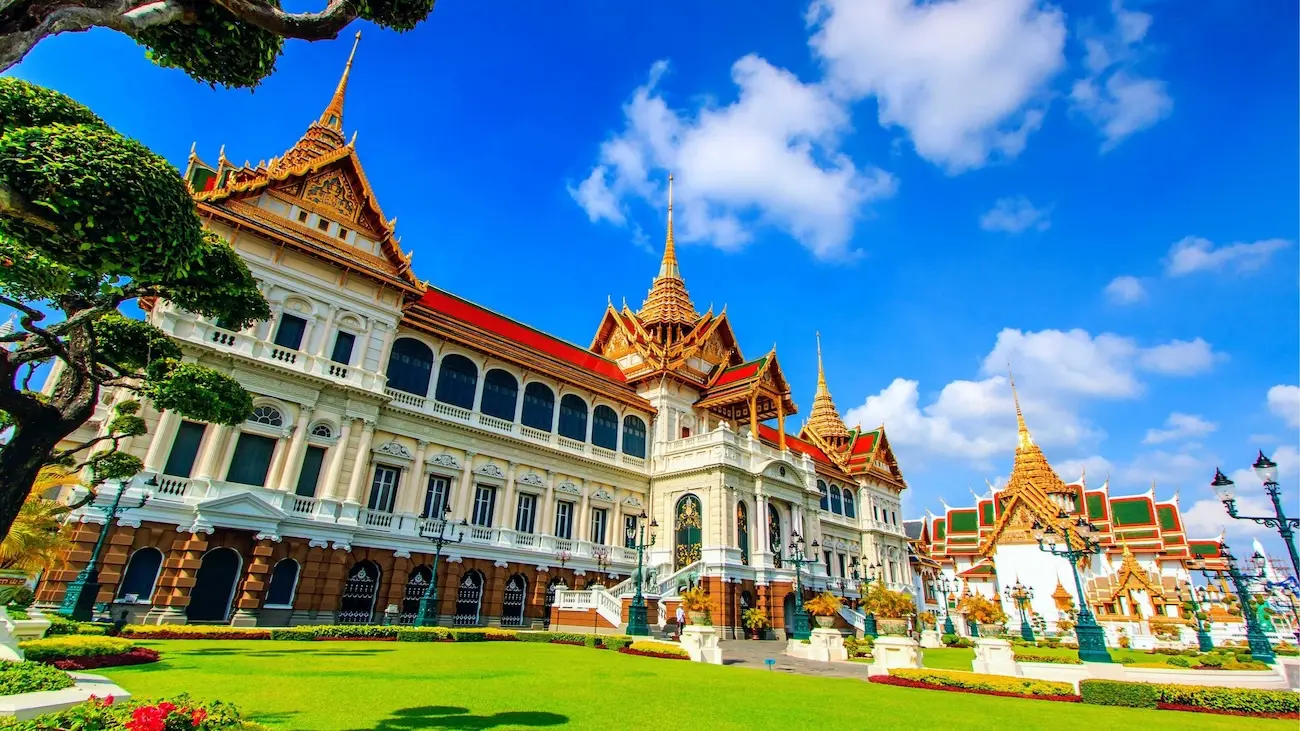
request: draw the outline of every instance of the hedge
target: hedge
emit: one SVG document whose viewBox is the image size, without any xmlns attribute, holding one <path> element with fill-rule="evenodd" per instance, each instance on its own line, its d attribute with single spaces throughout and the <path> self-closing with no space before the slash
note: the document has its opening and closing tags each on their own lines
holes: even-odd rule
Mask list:
<svg viewBox="0 0 1300 731">
<path fill-rule="evenodd" d="M 1022 662 L 1046 663 L 1059 664 L 1082 664 L 1081 660 L 1073 656 L 1064 656 L 1015 651 L 1014 654 L 1014 660 Z"/>
<path fill-rule="evenodd" d="M 1084 703 L 1144 708 L 1160 708 L 1283 718 L 1300 718 L 1300 695 L 1291 691 L 1170 684 L 1156 684 L 1122 681 L 1088 679 L 1080 683 L 1081 696 Z"/>
<path fill-rule="evenodd" d="M 888 676 L 933 686 L 964 690 L 997 692 L 1025 696 L 1077 700 L 1072 685 L 1064 682 L 1046 681 L 1006 676 L 971 673 L 967 672 L 924 669 L 904 669 L 890 669 Z"/>
<path fill-rule="evenodd" d="M 44 613 L 44 617 L 50 621 L 51 625 L 46 632 L 46 636 L 83 634 L 84 635 L 106 635 L 113 626 L 107 624 L 75 621 L 53 612 Z"/>
<path fill-rule="evenodd" d="M 71 658 L 123 654 L 135 648 L 135 643 L 129 639 L 99 636 L 65 635 L 47 638 L 24 641 L 18 644 L 27 660 L 42 662 L 50 662 Z"/>
<path fill-rule="evenodd" d="M 76 657 L 53 661 L 48 663 L 61 670 L 70 671 L 77 671 L 142 664 L 157 662 L 161 657 L 160 653 L 152 649 L 137 647 L 123 653 Z"/>
<path fill-rule="evenodd" d="M 119 636 L 141 639 L 233 639 L 238 640 L 257 639 L 271 639 L 272 630 L 260 628 L 242 628 L 212 625 L 125 625 L 119 632 Z"/>
<path fill-rule="evenodd" d="M 630 645 L 619 650 L 621 653 L 628 654 L 673 659 L 689 659 L 688 652 L 675 645 L 651 641 L 632 641 Z"/>
<path fill-rule="evenodd" d="M 72 687 L 75 683 L 69 674 L 51 666 L 36 662 L 6 662 L 0 662 L 0 696 L 43 691 L 61 690 Z"/>
</svg>

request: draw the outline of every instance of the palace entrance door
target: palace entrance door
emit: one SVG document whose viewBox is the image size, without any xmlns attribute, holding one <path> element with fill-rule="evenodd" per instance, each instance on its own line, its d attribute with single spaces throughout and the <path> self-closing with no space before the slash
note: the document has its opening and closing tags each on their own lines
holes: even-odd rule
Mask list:
<svg viewBox="0 0 1300 731">
<path fill-rule="evenodd" d="M 215 548 L 204 555 L 195 578 L 195 583 L 190 593 L 190 601 L 186 609 L 187 620 L 191 622 L 225 622 L 228 618 L 242 564 L 242 557 L 231 548 Z"/>
</svg>

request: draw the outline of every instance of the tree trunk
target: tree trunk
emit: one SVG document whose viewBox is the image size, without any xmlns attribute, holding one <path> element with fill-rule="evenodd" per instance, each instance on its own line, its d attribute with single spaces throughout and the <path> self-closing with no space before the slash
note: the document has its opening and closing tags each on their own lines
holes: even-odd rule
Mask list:
<svg viewBox="0 0 1300 731">
<path fill-rule="evenodd" d="M 63 421 L 35 428 L 29 427 L 16 431 L 11 440 L 0 448 L 0 542 L 7 535 L 42 468 L 47 463 L 50 453 L 60 441 L 75 429 L 62 429 Z"/>
</svg>

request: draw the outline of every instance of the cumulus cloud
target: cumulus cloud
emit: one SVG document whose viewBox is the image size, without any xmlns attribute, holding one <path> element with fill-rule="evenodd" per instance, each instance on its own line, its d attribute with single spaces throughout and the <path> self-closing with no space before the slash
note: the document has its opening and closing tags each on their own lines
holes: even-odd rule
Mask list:
<svg viewBox="0 0 1300 731">
<path fill-rule="evenodd" d="M 668 66 L 663 60 L 652 67 L 647 83 L 636 90 L 624 108 L 625 128 L 601 146 L 598 163 L 579 185 L 570 187 L 570 193 L 593 221 L 606 220 L 621 226 L 627 219 L 622 203 L 634 197 L 660 205 L 667 171 L 676 172 L 675 209 L 678 238 L 686 242 L 706 242 L 724 249 L 739 249 L 751 240 L 755 227 L 768 224 L 788 233 L 820 258 L 835 259 L 852 254 L 848 247 L 855 223 L 867 203 L 893 194 L 896 180 L 887 172 L 872 166 L 858 167 L 838 146 L 850 123 L 845 106 L 822 84 L 809 83 L 753 54 L 734 63 L 731 76 L 738 89 L 737 100 L 724 106 L 707 105 L 694 111 L 671 108 L 659 86 Z"/>
<path fill-rule="evenodd" d="M 1113 304 L 1122 305 L 1133 304 L 1142 300 L 1146 297 L 1146 290 L 1141 280 L 1134 276 L 1124 275 L 1115 278 L 1107 285 L 1103 292 L 1107 299 Z"/>
<path fill-rule="evenodd" d="M 1282 419 L 1289 427 L 1300 428 L 1300 386 L 1292 385 L 1277 385 L 1269 389 L 1267 396 L 1267 404 L 1270 412 Z"/>
<path fill-rule="evenodd" d="M 1190 503 L 1183 502 L 1182 515 L 1189 535 L 1200 537 L 1214 536 L 1225 529 L 1229 537 L 1245 537 L 1269 534 L 1274 535 L 1276 530 L 1248 521 L 1229 518 L 1221 502 L 1205 487 L 1203 491 L 1198 489 L 1196 499 Z M 1273 515 L 1273 507 L 1269 498 L 1265 495 L 1258 479 L 1248 465 L 1243 465 L 1235 469 L 1225 470 L 1237 485 L 1236 505 L 1240 515 Z M 1300 452 L 1293 444 L 1276 447 L 1271 456 L 1278 465 L 1279 473 L 1283 478 L 1292 479 L 1300 472 Z M 1212 467 L 1208 475 L 1201 475 L 1200 484 L 1207 486 L 1213 474 Z"/>
<path fill-rule="evenodd" d="M 1139 363 L 1145 370 L 1172 375 L 1192 375 L 1208 371 L 1216 361 L 1227 359 L 1227 355 L 1213 351 L 1209 343 L 1200 338 L 1190 341 L 1174 340 L 1168 343 L 1145 349 L 1140 354 Z"/>
<path fill-rule="evenodd" d="M 1240 274 L 1249 274 L 1264 268 L 1276 253 L 1288 247 L 1291 242 L 1283 239 L 1270 239 L 1253 242 L 1240 242 L 1218 247 L 1208 240 L 1200 237 L 1189 236 L 1174 244 L 1168 253 L 1165 270 L 1167 276 L 1176 277 L 1207 271 L 1229 271 Z"/>
<path fill-rule="evenodd" d="M 1167 418 L 1162 428 L 1148 429 L 1143 440 L 1143 444 L 1155 444 L 1186 439 L 1196 439 L 1206 436 L 1217 429 L 1217 425 L 1199 416 L 1174 412 Z"/>
<path fill-rule="evenodd" d="M 1050 208 L 1037 208 L 1026 198 L 1022 196 L 1000 198 L 992 208 L 980 217 L 980 226 L 983 230 L 1018 234 L 1030 229 L 1045 231 L 1050 227 Z"/>
<path fill-rule="evenodd" d="M 1040 126 L 1046 109 L 1050 82 L 1064 66 L 1065 13 L 1036 0 L 950 0 L 946 2 L 919 2 L 915 0 L 817 0 L 809 11 L 812 50 L 827 68 L 827 81 L 840 95 L 851 98 L 876 97 L 881 126 L 902 128 L 922 157 L 954 173 L 984 165 L 992 156 L 1015 157 L 1024 147 L 1028 136 Z"/>
<path fill-rule="evenodd" d="M 1103 139 L 1102 150 L 1108 151 L 1132 134 L 1152 126 L 1173 112 L 1173 102 L 1163 81 L 1141 74 L 1137 69 L 1144 56 L 1141 47 L 1153 19 L 1149 14 L 1125 9 L 1121 0 L 1112 0 L 1110 26 L 1106 31 L 1086 33 L 1084 37 L 1086 76 L 1076 81 L 1071 92 L 1072 105 L 1096 125 Z"/>
</svg>

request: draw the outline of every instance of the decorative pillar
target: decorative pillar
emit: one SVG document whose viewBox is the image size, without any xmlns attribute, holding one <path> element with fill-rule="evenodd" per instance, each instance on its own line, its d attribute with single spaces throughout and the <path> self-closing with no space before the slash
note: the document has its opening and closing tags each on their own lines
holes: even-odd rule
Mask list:
<svg viewBox="0 0 1300 731">
<path fill-rule="evenodd" d="M 153 437 L 145 456 L 143 470 L 147 473 L 158 473 L 165 465 L 166 455 L 170 452 L 169 448 L 181 420 L 179 415 L 173 410 L 163 410 L 155 427 Z"/>
<path fill-rule="evenodd" d="M 190 592 L 195 583 L 195 579 L 208 544 L 206 536 L 198 533 L 180 533 L 167 552 L 154 595 L 153 605 L 162 608 L 158 623 L 185 623 L 185 610 L 191 599 Z"/>
<path fill-rule="evenodd" d="M 250 558 L 246 564 L 243 580 L 239 586 L 239 594 L 235 602 L 235 613 L 231 622 L 232 626 L 256 626 L 259 611 L 262 605 L 269 578 L 272 564 L 271 560 L 278 537 L 259 533 Z"/>
<path fill-rule="evenodd" d="M 549 536 L 554 535 L 554 493 L 555 473 L 550 470 L 546 470 L 546 491 L 543 500 L 538 533 Z"/>
<path fill-rule="evenodd" d="M 317 410 L 313 407 L 304 419 L 304 409 L 299 409 L 299 419 L 295 425 L 278 485 L 278 489 L 282 491 L 294 490 L 300 474 L 305 453 L 307 432 L 309 426 L 317 417 Z"/>
<path fill-rule="evenodd" d="M 497 512 L 495 523 L 497 528 L 513 528 L 514 524 L 508 518 L 516 513 L 515 500 L 515 479 L 517 463 L 509 460 L 507 469 L 505 486 L 503 490 L 502 501 Z"/>
<path fill-rule="evenodd" d="M 471 508 L 473 496 L 473 461 L 476 453 L 467 450 L 465 456 L 458 492 L 455 503 L 456 507 L 453 514 L 453 519 L 464 519 L 468 520 L 471 516 Z"/>
<path fill-rule="evenodd" d="M 576 534 L 578 540 L 585 542 L 590 540 L 590 525 L 591 521 L 590 510 L 590 483 L 584 478 L 582 481 L 582 491 L 580 505 L 578 511 L 578 515 L 574 517 L 578 522 Z"/>
<path fill-rule="evenodd" d="M 369 472 L 370 454 L 376 422 L 365 420 L 355 458 L 351 477 L 345 502 L 354 505 L 358 505 Z"/>
<path fill-rule="evenodd" d="M 623 548 L 626 545 L 623 522 L 623 507 L 621 490 L 617 488 L 612 488 L 612 493 L 614 500 L 614 504 L 611 513 L 611 517 L 612 525 L 607 526 L 607 539 L 617 539 L 615 540 L 606 540 L 612 546 Z"/>
<path fill-rule="evenodd" d="M 284 306 L 284 302 L 278 302 L 271 305 L 271 317 L 254 325 L 254 334 L 257 339 L 262 341 L 269 340 L 273 329 L 283 313 Z"/>
<path fill-rule="evenodd" d="M 330 460 L 327 472 L 322 499 L 338 500 L 339 485 L 343 462 L 347 451 L 354 419 L 343 418 L 339 439 L 331 449 Z"/>
<path fill-rule="evenodd" d="M 778 397 L 777 401 L 778 417 L 777 421 L 778 427 L 778 443 L 779 449 L 783 452 L 787 451 L 786 434 L 784 427 L 784 417 L 785 417 L 782 398 Z"/>
<path fill-rule="evenodd" d="M 752 438 L 757 439 L 759 435 L 758 430 L 758 423 L 756 415 L 757 405 L 756 403 L 757 397 L 756 393 L 749 397 L 749 410 L 750 432 Z"/>
<path fill-rule="evenodd" d="M 312 354 L 318 357 L 323 357 L 329 347 L 331 330 L 338 310 L 337 306 L 331 305 L 328 309 L 328 313 L 320 327 L 318 329 L 320 333 L 319 341 Z"/>
<path fill-rule="evenodd" d="M 415 457 L 405 489 L 399 486 L 399 490 L 396 513 L 412 515 L 417 512 L 422 492 L 426 487 L 426 478 L 425 461 L 429 442 L 418 439 Z"/>
<path fill-rule="evenodd" d="M 204 479 L 211 480 L 219 466 L 220 457 L 224 454 L 226 444 L 235 427 L 216 424 L 210 426 L 194 475 L 195 479 Z"/>
</svg>

